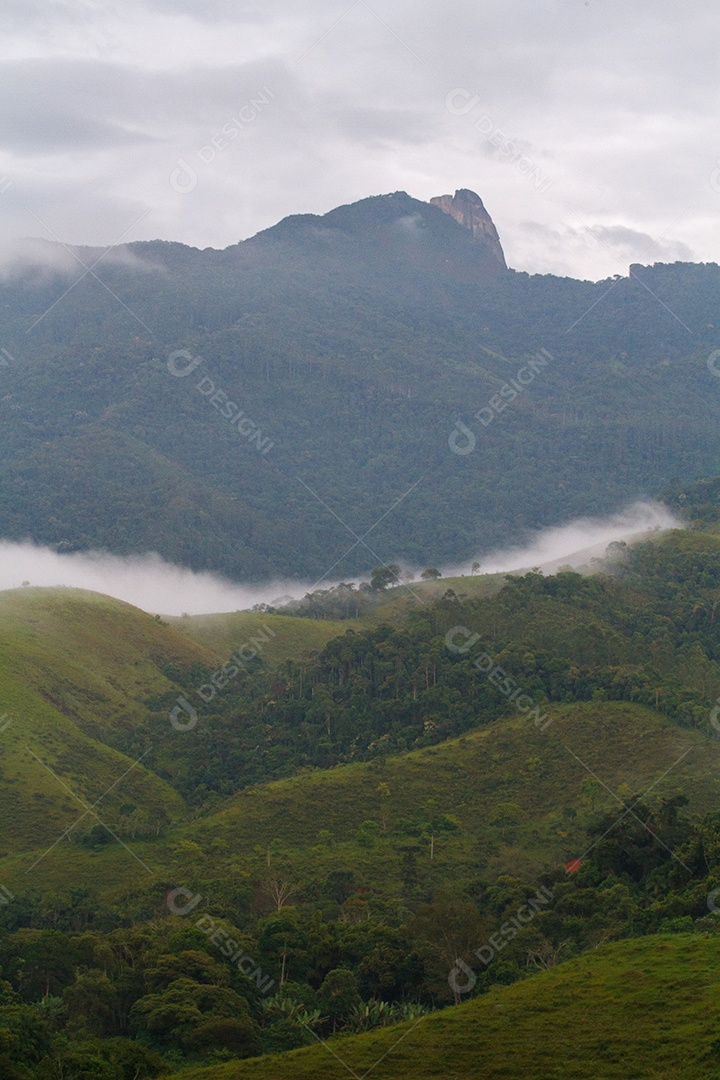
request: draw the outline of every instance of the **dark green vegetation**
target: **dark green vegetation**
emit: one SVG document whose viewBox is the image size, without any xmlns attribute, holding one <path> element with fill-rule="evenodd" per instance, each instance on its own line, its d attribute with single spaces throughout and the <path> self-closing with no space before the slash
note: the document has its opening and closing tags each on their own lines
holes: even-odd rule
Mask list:
<svg viewBox="0 0 720 1080">
<path fill-rule="evenodd" d="M 261 612 L 163 622 L 119 602 L 73 590 L 22 589 L 0 596 L 3 710 L 14 721 L 0 732 L 4 850 L 0 869 L 0 1072 L 10 1080 L 135 1080 L 169 1073 L 213 1080 L 332 1074 L 337 1051 L 360 1075 L 384 1054 L 378 1076 L 467 1076 L 711 1076 L 718 1066 L 717 1006 L 709 973 L 718 962 L 714 894 L 720 887 L 720 743 L 710 715 L 720 691 L 720 541 L 712 531 L 672 532 L 633 549 L 615 547 L 612 561 L 595 577 L 529 574 L 502 582 L 463 578 L 387 590 L 360 618 L 318 619 Z M 169 721 L 180 698 L 197 712 L 193 723 L 186 708 Z M 253 641 L 255 656 L 228 660 Z"/>
<path fill-rule="evenodd" d="M 530 720 L 538 723 L 548 702 L 627 701 L 654 707 L 682 726 L 707 730 L 709 705 L 720 695 L 715 607 L 720 569 L 720 549 L 714 535 L 676 533 L 629 556 L 621 553 L 612 576 L 584 577 L 569 571 L 547 579 L 535 573 L 509 580 L 500 593 L 475 599 L 462 597 L 463 579 L 432 605 L 418 604 L 401 618 L 391 600 L 385 610 L 391 620 L 367 629 L 352 619 L 346 632 L 330 642 L 315 661 L 291 660 L 256 671 L 244 670 L 201 691 L 209 701 L 198 700 L 197 684 L 175 669 L 173 679 L 206 714 L 190 743 L 181 732 L 167 736 L 167 716 L 174 703 L 174 690 L 153 700 L 153 710 L 142 730 L 128 730 L 118 747 L 134 758 L 144 751 L 147 738 L 161 746 L 146 759 L 196 805 L 212 792 L 228 795 L 241 786 L 291 774 L 301 767 L 329 768 L 343 762 L 372 759 L 438 743 L 517 712 L 510 690 L 521 687 Z M 508 692 L 485 672 L 498 665 L 516 681 Z M 468 629 L 452 635 L 455 651 L 446 644 L 446 635 L 458 626 Z M 479 635 L 473 647 L 461 652 L 472 633 Z M 271 630 L 275 616 L 256 616 Z"/>
<path fill-rule="evenodd" d="M 339 1039 L 332 1044 L 332 1054 L 323 1045 L 272 1058 L 189 1071 L 186 1080 L 342 1080 L 349 1075 L 371 1075 L 379 1080 L 437 1080 L 443 1076 L 456 1080 L 539 1078 L 543 1080 L 701 1080 L 717 1076 L 720 1053 L 716 972 L 720 961 L 720 941 L 717 937 L 676 935 L 619 943 L 601 948 L 584 957 L 508 989 L 495 989 L 480 999 L 391 1030 Z"/>
<path fill-rule="evenodd" d="M 15 359 L 0 370 L 0 516 L 4 538 L 31 538 L 64 551 L 97 546 L 123 553 L 153 549 L 179 563 L 224 571 L 238 578 L 335 575 L 340 579 L 400 557 L 422 567 L 466 559 L 539 526 L 616 508 L 628 499 L 661 491 L 677 474 L 690 478 L 714 471 L 718 460 L 720 381 L 708 371 L 705 360 L 718 343 L 720 269 L 714 265 L 657 265 L 632 278 L 593 283 L 507 271 L 489 281 L 484 248 L 438 208 L 397 193 L 339 208 L 322 218 L 296 217 L 222 252 L 160 242 L 135 244 L 99 262 L 93 274 L 23 271 L 0 286 L 3 348 Z M 486 428 L 474 416 L 542 348 L 553 358 Z M 264 455 L 220 413 L 229 398 L 274 446 Z M 467 456 L 451 452 L 447 441 L 458 418 L 475 433 L 477 448 Z M 167 358 L 180 349 L 204 360 L 186 379 L 170 375 Z M 228 396 L 211 405 L 212 385 Z M 85 262 L 101 253 L 80 250 Z"/>
</svg>

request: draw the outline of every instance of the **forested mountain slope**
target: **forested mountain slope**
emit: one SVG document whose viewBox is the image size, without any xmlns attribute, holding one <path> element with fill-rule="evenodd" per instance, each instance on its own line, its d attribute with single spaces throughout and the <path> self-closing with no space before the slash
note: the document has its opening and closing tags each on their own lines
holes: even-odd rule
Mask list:
<svg viewBox="0 0 720 1080">
<path fill-rule="evenodd" d="M 720 445 L 717 423 L 720 383 L 708 361 L 717 344 L 720 268 L 680 263 L 636 269 L 632 276 L 594 283 L 503 270 L 462 225 L 438 208 L 399 192 L 339 208 L 321 218 L 299 215 L 223 252 L 160 242 L 131 244 L 111 253 L 76 249 L 77 260 L 58 244 L 30 248 L 7 271 L 0 289 L 2 330 L 0 534 L 33 539 L 66 550 L 101 546 L 117 552 L 155 551 L 185 565 L 221 570 L 237 578 L 346 576 L 398 558 L 423 566 L 468 559 L 500 543 L 517 542 L 528 529 L 617 508 L 635 496 L 656 494 L 678 475 L 687 480 L 715 471 Z"/>
</svg>

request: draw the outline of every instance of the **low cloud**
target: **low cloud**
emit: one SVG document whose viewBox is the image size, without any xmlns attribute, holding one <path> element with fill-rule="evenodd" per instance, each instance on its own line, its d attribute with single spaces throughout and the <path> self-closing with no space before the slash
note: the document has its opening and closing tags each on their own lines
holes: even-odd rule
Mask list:
<svg viewBox="0 0 720 1080">
<path fill-rule="evenodd" d="M 288 592 L 300 597 L 311 588 L 312 583 L 267 583 L 242 585 L 211 572 L 198 572 L 169 563 L 154 553 L 122 557 L 99 551 L 60 554 L 49 548 L 29 543 L 0 542 L 0 590 L 17 588 L 23 585 L 54 587 L 61 586 L 85 589 L 123 600 L 153 614 L 176 615 L 234 611 L 247 609 L 260 602 L 269 602 Z"/>
<path fill-rule="evenodd" d="M 98 261 L 103 265 L 150 272 L 164 271 L 164 268 L 135 254 L 126 244 L 108 248 L 76 247 L 39 239 L 28 238 L 6 241 L 0 248 L 0 281 L 6 282 L 24 279 L 24 284 L 45 285 L 49 279 L 59 277 L 67 278 L 78 277 L 87 267 L 92 268 Z"/>
<path fill-rule="evenodd" d="M 62 586 L 86 589 L 124 600 L 152 614 L 179 615 L 245 610 L 258 603 L 274 603 L 279 598 L 300 598 L 315 588 L 327 588 L 335 583 L 326 581 L 314 586 L 312 582 L 280 581 L 241 584 L 209 572 L 197 572 L 167 562 L 155 553 L 122 557 L 99 551 L 65 554 L 29 542 L 19 543 L 0 540 L 0 590 L 22 587 L 24 583 L 34 586 Z M 585 566 L 592 557 L 603 555 L 608 543 L 655 530 L 683 527 L 665 507 L 655 502 L 638 502 L 623 512 L 602 519 L 581 518 L 562 526 L 542 530 L 525 546 L 497 551 L 480 559 L 482 573 L 506 572 L 539 566 L 547 573 L 555 573 L 560 565 Z M 445 577 L 470 573 L 470 564 L 442 570 Z"/>
<path fill-rule="evenodd" d="M 651 501 L 639 501 L 623 511 L 603 518 L 579 518 L 565 525 L 544 529 L 524 545 L 498 550 L 480 558 L 480 573 L 508 572 L 539 567 L 546 573 L 555 573 L 561 565 L 569 565 L 575 568 L 585 566 L 591 558 L 602 556 L 610 542 L 625 540 L 648 532 L 685 527 L 663 504 Z M 455 573 L 467 572 L 467 566 L 455 571 Z"/>
<path fill-rule="evenodd" d="M 4 243 L 0 252 L 0 280 L 7 281 L 23 277 L 27 277 L 44 282 L 48 277 L 68 276 L 76 270 L 79 264 L 70 251 L 62 245 L 39 239 L 17 239 Z"/>
</svg>

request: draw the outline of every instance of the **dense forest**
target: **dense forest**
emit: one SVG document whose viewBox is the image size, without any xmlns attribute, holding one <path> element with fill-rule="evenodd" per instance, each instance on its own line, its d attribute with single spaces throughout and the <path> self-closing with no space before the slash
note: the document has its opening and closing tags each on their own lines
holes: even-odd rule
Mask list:
<svg viewBox="0 0 720 1080">
<path fill-rule="evenodd" d="M 240 579 L 319 577 L 334 565 L 338 578 L 352 577 L 390 559 L 421 566 L 466 562 L 500 544 L 519 542 L 528 531 L 580 515 L 605 513 L 636 497 L 656 494 L 681 476 L 687 481 L 714 471 L 718 453 L 717 414 L 720 384 L 707 362 L 717 343 L 719 270 L 714 264 L 660 264 L 597 283 L 506 270 L 486 281 L 483 247 L 443 211 L 399 192 L 339 208 L 322 218 L 294 217 L 226 251 L 200 251 L 169 243 L 139 243 L 103 258 L 96 273 L 84 277 L 57 303 L 73 282 L 59 268 L 51 244 L 0 284 L 3 339 L 0 509 L 5 539 L 34 539 L 63 552 L 98 547 L 121 553 L 153 550 L 183 565 L 218 570 Z M 510 386 L 524 370 L 520 392 Z"/>
</svg>

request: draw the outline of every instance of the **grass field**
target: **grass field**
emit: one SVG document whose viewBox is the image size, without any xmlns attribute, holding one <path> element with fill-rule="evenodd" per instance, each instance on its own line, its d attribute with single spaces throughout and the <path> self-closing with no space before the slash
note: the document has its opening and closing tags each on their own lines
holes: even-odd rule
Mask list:
<svg viewBox="0 0 720 1080">
<path fill-rule="evenodd" d="M 273 873 L 304 882 L 324 879 L 331 870 L 352 867 L 359 881 L 373 890 L 379 902 L 395 904 L 401 892 L 402 849 L 408 843 L 416 847 L 421 884 L 431 890 L 447 881 L 479 874 L 492 879 L 503 872 L 532 881 L 540 871 L 581 856 L 588 845 L 584 828 L 597 811 L 621 806 L 609 791 L 627 799 L 653 786 L 650 801 L 683 792 L 690 796 L 690 810 L 704 811 L 716 807 L 720 791 L 720 743 L 696 731 L 681 730 L 650 709 L 622 702 L 552 707 L 552 724 L 542 733 L 524 718 L 505 720 L 440 745 L 377 762 L 361 763 L 310 772 L 243 791 L 230 799 L 216 812 L 188 825 L 176 826 L 159 840 L 128 844 L 152 868 L 156 879 L 193 882 L 203 891 L 209 881 L 249 879 L 264 873 L 270 856 Z M 43 885 L 60 890 L 80 881 L 107 897 L 121 885 L 131 890 L 154 879 L 138 873 L 133 858 L 116 843 L 94 853 L 64 843 L 43 860 Z M 398 824 L 421 817 L 430 800 L 438 813 L 452 815 L 459 827 L 436 835 L 431 853 L 429 839 L 405 834 Z M 510 802 L 521 808 L 520 822 L 510 826 L 492 819 L 498 805 Z M 2 863 L 3 876 L 15 880 L 29 861 L 27 855 Z M 366 821 L 376 822 L 371 839 L 359 836 L 359 826 Z M 603 782 L 588 794 L 589 769 Z M 569 806 L 578 815 L 570 820 L 564 812 Z"/>
<path fill-rule="evenodd" d="M 182 1072 L 183 1080 L 341 1080 L 371 1076 L 375 1080 L 506 1080 L 699 1080 L 707 1080 L 720 1074 L 720 997 L 717 973 L 720 966 L 720 937 L 705 935 L 656 936 L 614 943 L 506 988 L 496 988 L 484 996 L 410 1023 L 348 1038 L 333 1038 L 324 1044 L 284 1054 Z"/>
<path fill-rule="evenodd" d="M 263 644 L 262 656 L 266 663 L 275 664 L 287 659 L 302 660 L 319 653 L 328 642 L 346 631 L 349 625 L 356 624 L 338 620 L 319 620 L 272 614 L 239 611 L 231 613 L 174 617 L 167 617 L 167 622 L 177 631 L 213 653 L 217 660 L 224 660 L 266 627 L 270 628 L 273 636 Z"/>
<path fill-rule="evenodd" d="M 165 692 L 173 686 L 161 669 L 167 663 L 213 662 L 213 656 L 145 613 L 125 603 L 82 590 L 27 588 L 0 593 L 0 716 L 4 717 L 0 734 L 0 814 L 3 824 L 0 852 L 28 852 L 51 843 L 83 813 L 83 807 L 102 799 L 102 816 L 112 818 L 122 804 L 133 804 L 154 813 L 162 809 L 171 819 L 183 811 L 183 800 L 166 782 L 105 744 L 121 729 L 143 725 L 148 711 L 144 703 L 149 694 Z M 85 816 L 84 830 L 96 824 L 93 815 Z M 112 787 L 127 772 L 121 787 Z"/>
</svg>

